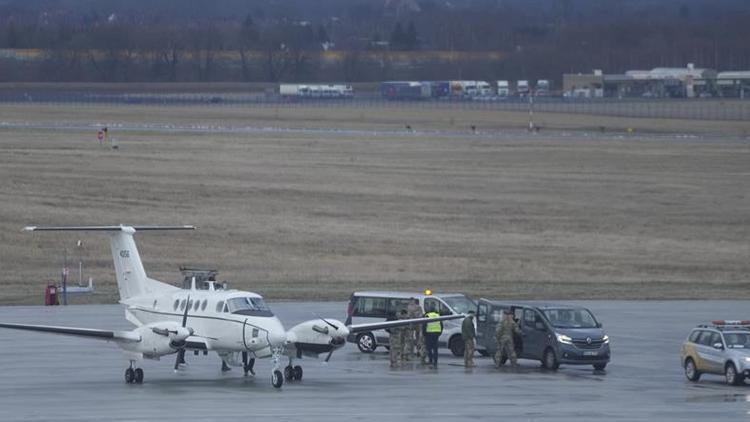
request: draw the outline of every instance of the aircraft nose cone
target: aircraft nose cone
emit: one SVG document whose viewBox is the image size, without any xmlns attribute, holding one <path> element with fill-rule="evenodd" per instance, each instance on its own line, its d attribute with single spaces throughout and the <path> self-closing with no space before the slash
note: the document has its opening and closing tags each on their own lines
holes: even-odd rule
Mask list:
<svg viewBox="0 0 750 422">
<path fill-rule="evenodd" d="M 181 341 L 192 335 L 193 331 L 191 328 L 179 327 L 178 326 L 177 332 L 175 336 L 175 340 Z"/>
</svg>

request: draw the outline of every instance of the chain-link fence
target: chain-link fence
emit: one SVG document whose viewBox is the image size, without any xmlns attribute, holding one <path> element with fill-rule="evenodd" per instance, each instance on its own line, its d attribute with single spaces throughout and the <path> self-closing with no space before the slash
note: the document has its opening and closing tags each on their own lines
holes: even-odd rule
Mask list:
<svg viewBox="0 0 750 422">
<path fill-rule="evenodd" d="M 407 106 L 414 108 L 437 109 L 486 110 L 528 112 L 530 108 L 535 112 L 644 118 L 708 120 L 721 121 L 750 121 L 750 99 L 722 99 L 710 98 L 692 99 L 614 98 L 591 99 L 571 99 L 556 97 L 537 97 L 531 102 L 527 99 L 494 97 L 467 99 L 431 99 L 415 101 L 400 101 L 388 100 L 372 93 L 358 93 L 350 98 L 305 98 L 291 99 L 263 92 L 244 93 L 109 93 L 39 91 L 0 90 L 0 103 L 67 104 L 150 105 L 232 107 L 330 107 L 363 108 Z"/>
</svg>

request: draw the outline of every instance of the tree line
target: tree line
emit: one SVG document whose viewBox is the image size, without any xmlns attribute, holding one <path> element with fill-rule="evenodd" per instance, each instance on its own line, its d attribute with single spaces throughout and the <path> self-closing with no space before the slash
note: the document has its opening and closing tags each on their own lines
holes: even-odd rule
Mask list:
<svg viewBox="0 0 750 422">
<path fill-rule="evenodd" d="M 274 2 L 226 0 L 217 5 L 205 0 L 133 0 L 127 3 L 110 0 L 10 0 L 0 6 L 0 49 L 30 49 L 38 53 L 29 58 L 0 59 L 0 81 L 266 81 L 374 81 L 386 79 L 560 79 L 562 73 L 588 72 L 596 68 L 611 73 L 665 66 L 684 66 L 689 62 L 719 70 L 750 69 L 750 25 L 750 9 L 733 0 L 722 2 L 691 0 L 668 2 L 604 0 L 466 0 L 458 6 L 431 0 L 278 0 Z M 450 56 L 463 51 L 474 54 Z"/>
</svg>

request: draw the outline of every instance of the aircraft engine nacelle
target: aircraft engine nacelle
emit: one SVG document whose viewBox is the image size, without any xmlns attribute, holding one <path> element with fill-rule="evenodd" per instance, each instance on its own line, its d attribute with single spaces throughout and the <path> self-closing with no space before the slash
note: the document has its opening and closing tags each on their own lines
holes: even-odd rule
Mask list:
<svg viewBox="0 0 750 422">
<path fill-rule="evenodd" d="M 316 355 L 321 353 L 325 353 L 343 346 L 349 333 L 348 329 L 342 322 L 335 320 L 328 320 L 314 319 L 299 324 L 291 328 L 287 333 L 287 343 L 293 343 L 298 350 L 307 355 Z"/>
<path fill-rule="evenodd" d="M 146 325 L 133 330 L 140 336 L 140 341 L 129 344 L 123 347 L 131 351 L 141 353 L 146 357 L 152 358 L 174 353 L 185 346 L 186 339 L 192 334 L 192 330 L 171 322 L 165 322 Z"/>
</svg>

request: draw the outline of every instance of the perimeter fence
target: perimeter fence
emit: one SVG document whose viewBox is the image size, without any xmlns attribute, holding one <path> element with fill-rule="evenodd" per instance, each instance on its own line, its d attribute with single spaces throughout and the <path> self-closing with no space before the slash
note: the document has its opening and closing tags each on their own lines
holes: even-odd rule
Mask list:
<svg viewBox="0 0 750 422">
<path fill-rule="evenodd" d="M 723 99 L 711 98 L 689 99 L 632 98 L 571 99 L 556 97 L 536 97 L 531 105 L 527 99 L 512 98 L 504 99 L 496 97 L 454 100 L 442 99 L 413 100 L 409 101 L 388 100 L 373 94 L 357 94 L 351 98 L 309 98 L 287 99 L 274 94 L 260 93 L 108 93 L 43 91 L 25 92 L 17 90 L 0 91 L 0 103 L 96 105 L 100 104 L 113 105 L 243 107 L 286 108 L 320 107 L 361 108 L 405 107 L 431 109 L 487 110 L 494 111 L 529 112 L 530 107 L 536 112 L 642 118 L 706 120 L 711 121 L 750 121 L 750 99 Z"/>
</svg>

